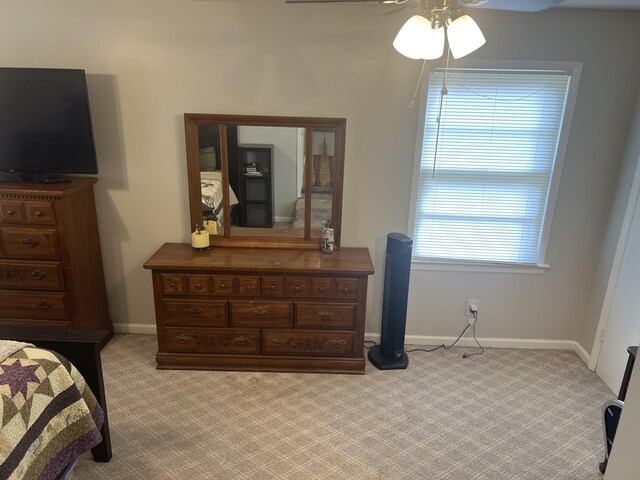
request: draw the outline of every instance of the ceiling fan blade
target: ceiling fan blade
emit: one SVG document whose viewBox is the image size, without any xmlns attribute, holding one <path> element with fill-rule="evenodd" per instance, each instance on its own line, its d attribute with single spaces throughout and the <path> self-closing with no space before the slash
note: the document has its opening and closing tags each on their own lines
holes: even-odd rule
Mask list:
<svg viewBox="0 0 640 480">
<path fill-rule="evenodd" d="M 563 0 L 461 0 L 460 3 L 466 7 L 473 8 L 480 8 L 502 10 L 530 12 L 541 11 L 558 5 Z"/>
</svg>

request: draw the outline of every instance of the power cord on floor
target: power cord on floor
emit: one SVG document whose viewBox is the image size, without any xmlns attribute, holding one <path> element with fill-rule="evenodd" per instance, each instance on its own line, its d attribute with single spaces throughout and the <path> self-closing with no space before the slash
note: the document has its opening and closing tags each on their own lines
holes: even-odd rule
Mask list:
<svg viewBox="0 0 640 480">
<path fill-rule="evenodd" d="M 364 342 L 364 346 L 366 349 L 370 349 L 372 347 L 377 345 L 378 344 L 374 341 L 369 341 L 365 340 Z M 373 345 L 367 345 L 367 343 L 371 343 Z"/>
<path fill-rule="evenodd" d="M 470 356 L 481 355 L 484 353 L 484 349 L 477 339 L 476 334 L 476 326 L 478 318 L 478 313 L 477 309 L 470 309 L 470 311 L 473 316 L 473 321 L 468 323 L 454 342 L 450 345 L 441 344 L 430 349 L 418 348 L 414 348 L 409 350 L 405 349 L 403 350 L 408 353 L 419 351 L 429 353 L 437 350 L 441 348 L 447 350 L 453 348 L 463 336 L 472 325 L 473 337 L 480 350 L 479 352 L 470 352 L 462 354 L 462 358 L 466 358 Z M 368 349 L 378 344 L 374 341 L 366 341 L 365 339 L 364 347 Z M 374 345 L 368 346 L 367 343 L 370 343 Z"/>
<path fill-rule="evenodd" d="M 484 353 L 484 349 L 477 339 L 476 334 L 476 327 L 478 315 L 478 313 L 477 309 L 470 309 L 471 312 L 474 318 L 473 323 L 473 336 L 474 340 L 477 344 L 481 351 L 477 352 L 472 352 L 463 354 L 462 358 L 468 358 L 466 357 L 477 355 L 481 355 Z"/>
</svg>

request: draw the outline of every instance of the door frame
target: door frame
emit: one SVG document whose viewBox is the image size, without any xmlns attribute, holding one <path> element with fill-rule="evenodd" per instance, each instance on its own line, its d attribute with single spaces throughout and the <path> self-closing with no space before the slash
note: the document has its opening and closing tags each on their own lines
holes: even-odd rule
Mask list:
<svg viewBox="0 0 640 480">
<path fill-rule="evenodd" d="M 640 201 L 640 155 L 636 161 L 635 170 L 623 221 L 606 290 L 600 315 L 599 321 L 590 356 L 588 366 L 590 370 L 595 371 L 598 362 L 601 349 L 603 343 L 602 334 L 606 329 L 610 319 L 610 315 L 614 297 L 631 228 L 635 213 L 636 207 Z"/>
</svg>

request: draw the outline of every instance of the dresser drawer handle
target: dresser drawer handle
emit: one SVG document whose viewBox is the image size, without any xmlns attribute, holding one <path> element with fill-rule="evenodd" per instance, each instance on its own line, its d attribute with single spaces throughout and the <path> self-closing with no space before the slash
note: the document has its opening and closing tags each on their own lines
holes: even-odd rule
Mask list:
<svg viewBox="0 0 640 480">
<path fill-rule="evenodd" d="M 248 337 L 243 336 L 239 336 L 234 338 L 234 342 L 240 345 L 245 345 L 250 343 L 251 341 L 252 340 Z"/>
<path fill-rule="evenodd" d="M 192 340 L 193 339 L 189 336 L 185 335 L 179 335 L 174 337 L 174 340 L 179 343 L 184 344 L 185 344 Z"/>
<path fill-rule="evenodd" d="M 11 216 L 15 215 L 15 211 L 11 209 L 10 208 L 7 212 L 7 214 Z"/>
<path fill-rule="evenodd" d="M 271 284 L 269 288 L 269 289 L 273 291 L 276 290 L 276 286 L 275 284 Z"/>
<path fill-rule="evenodd" d="M 176 284 L 174 283 L 170 283 L 169 286 L 172 290 L 173 289 L 176 287 Z"/>
<path fill-rule="evenodd" d="M 333 312 L 325 311 L 321 311 L 316 313 L 321 320 L 329 320 L 333 318 L 334 317 L 334 313 Z"/>
<path fill-rule="evenodd" d="M 41 211 L 36 211 L 35 214 L 37 217 L 41 217 L 43 215 Z"/>
<path fill-rule="evenodd" d="M 296 285 L 294 289 L 295 292 L 299 292 L 301 291 L 301 287 L 298 285 Z"/>
<path fill-rule="evenodd" d="M 196 290 L 197 288 L 198 290 L 202 288 L 202 285 L 199 283 L 198 283 L 194 285 Z"/>
<path fill-rule="evenodd" d="M 47 275 L 46 273 L 38 270 L 37 270 L 30 272 L 30 275 L 33 279 L 40 280 L 44 279 Z"/>
<path fill-rule="evenodd" d="M 252 313 L 258 318 L 262 318 L 267 316 L 271 313 L 269 311 L 263 310 L 256 310 Z"/>
<path fill-rule="evenodd" d="M 248 291 L 250 291 L 252 288 L 251 284 L 246 284 L 245 286 L 245 290 Z"/>
<path fill-rule="evenodd" d="M 53 305 L 54 304 L 46 300 L 42 300 L 38 302 L 37 301 L 36 306 L 41 309 L 46 310 L 52 307 Z"/>
<path fill-rule="evenodd" d="M 325 291 L 325 287 L 324 286 L 320 286 L 319 288 L 319 292 L 322 293 Z"/>
<path fill-rule="evenodd" d="M 350 289 L 347 287 L 346 286 L 343 290 L 343 293 L 346 294 L 350 293 Z"/>
<path fill-rule="evenodd" d="M 22 243 L 27 246 L 31 248 L 33 248 L 40 244 L 40 242 L 34 239 L 30 238 L 27 238 L 22 240 Z"/>
<path fill-rule="evenodd" d="M 220 288 L 223 289 L 227 288 L 226 287 L 226 285 L 227 284 L 224 283 L 220 284 Z"/>
<path fill-rule="evenodd" d="M 328 344 L 332 346 L 337 348 L 346 345 L 347 342 L 344 340 L 333 339 L 328 341 Z"/>
<path fill-rule="evenodd" d="M 288 343 L 288 340 L 285 338 L 280 337 L 276 337 L 271 340 L 272 343 L 276 345 L 282 345 Z"/>
<path fill-rule="evenodd" d="M 189 309 L 188 308 L 187 313 L 191 316 L 200 316 L 205 312 L 200 308 L 197 307 L 193 307 Z"/>
</svg>

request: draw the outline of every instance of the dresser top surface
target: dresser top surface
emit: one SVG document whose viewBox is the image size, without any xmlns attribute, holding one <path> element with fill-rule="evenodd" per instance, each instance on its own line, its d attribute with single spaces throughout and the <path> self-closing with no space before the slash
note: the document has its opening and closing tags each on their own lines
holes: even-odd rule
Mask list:
<svg viewBox="0 0 640 480">
<path fill-rule="evenodd" d="M 0 182 L 0 195 L 31 195 L 35 196 L 39 195 L 44 196 L 62 197 L 62 196 L 90 186 L 97 182 L 97 177 L 70 177 L 70 181 L 68 182 L 40 184 L 36 183 L 22 183 Z"/>
<path fill-rule="evenodd" d="M 372 275 L 374 271 L 368 249 L 359 247 L 355 248 L 344 247 L 330 254 L 324 254 L 317 250 L 287 249 L 213 247 L 205 251 L 194 250 L 188 243 L 166 243 L 144 264 L 144 268 L 157 270 L 172 269 L 216 269 L 288 271 L 308 271 L 332 273 L 351 273 L 367 275 Z"/>
</svg>

